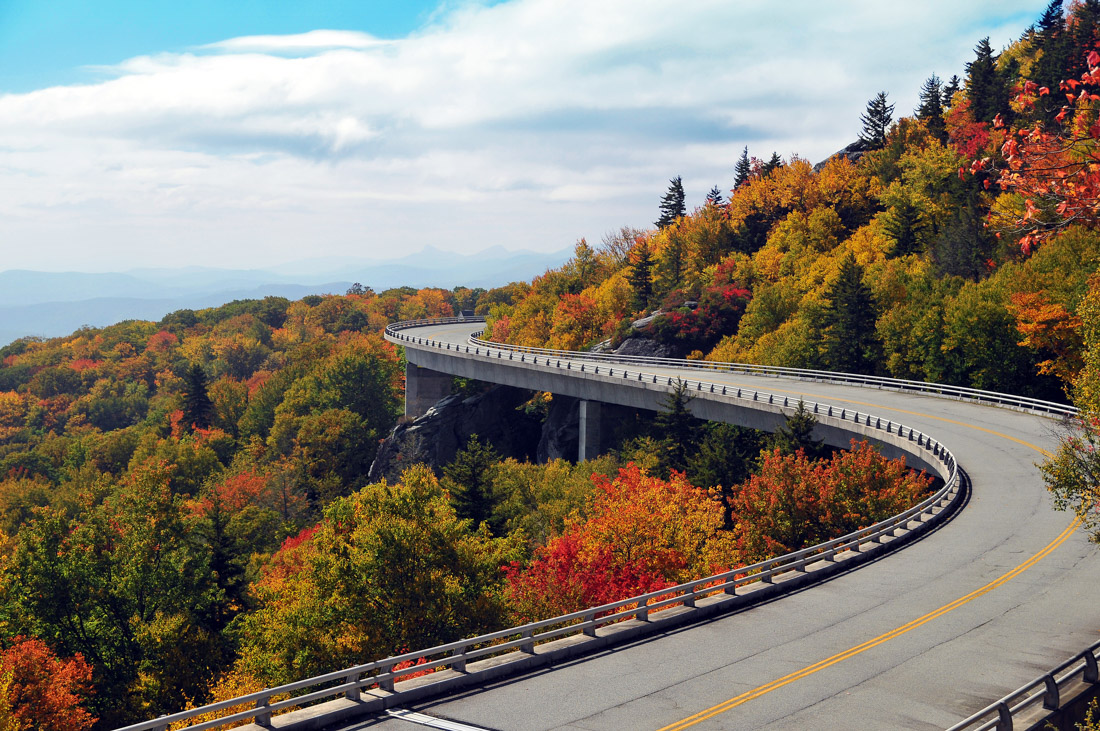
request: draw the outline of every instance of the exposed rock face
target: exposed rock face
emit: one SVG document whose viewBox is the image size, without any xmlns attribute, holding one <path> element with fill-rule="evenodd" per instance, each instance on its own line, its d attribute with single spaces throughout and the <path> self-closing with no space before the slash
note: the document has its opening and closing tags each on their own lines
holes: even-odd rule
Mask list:
<svg viewBox="0 0 1100 731">
<path fill-rule="evenodd" d="M 537 461 L 541 464 L 557 459 L 576 460 L 578 455 L 579 427 L 579 399 L 557 395 L 552 400 L 547 417 L 543 424 L 541 436 L 537 449 Z"/>
<path fill-rule="evenodd" d="M 452 461 L 456 453 L 465 447 L 471 435 L 476 434 L 480 439 L 489 443 L 503 456 L 526 460 L 534 459 L 540 435 L 540 423 L 537 417 L 525 414 L 516 408 L 531 398 L 530 392 L 505 386 L 495 386 L 483 393 L 465 398 L 460 395 L 448 396 L 437 403 L 423 416 L 410 423 L 399 424 L 381 446 L 369 473 L 369 481 L 374 482 L 383 478 L 391 482 L 398 480 L 403 470 L 411 465 L 421 463 L 437 468 Z"/>
<path fill-rule="evenodd" d="M 668 357 L 674 357 L 673 351 L 670 347 L 647 338 L 639 337 L 633 337 L 625 339 L 615 352 L 616 355 L 623 355 L 653 357 L 667 358 Z"/>
<path fill-rule="evenodd" d="M 814 172 L 820 172 L 828 161 L 836 157 L 844 157 L 854 164 L 858 162 L 864 154 L 868 151 L 865 144 L 862 140 L 857 140 L 839 151 L 830 156 L 825 160 L 818 163 L 814 166 Z"/>
</svg>

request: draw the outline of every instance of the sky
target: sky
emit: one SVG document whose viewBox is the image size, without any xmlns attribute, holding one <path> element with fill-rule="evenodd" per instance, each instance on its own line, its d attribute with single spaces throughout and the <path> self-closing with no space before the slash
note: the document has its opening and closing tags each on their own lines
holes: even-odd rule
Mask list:
<svg viewBox="0 0 1100 731">
<path fill-rule="evenodd" d="M 976 43 L 987 35 L 996 50 L 1016 39 L 1041 14 L 1047 0 L 928 0 L 906 4 L 868 0 L 685 0 L 533 0 L 469 1 L 288 0 L 0 0 L 0 270 L 123 271 L 136 268 L 195 266 L 257 268 L 315 257 L 396 258 L 429 247 L 468 254 L 492 247 L 549 252 L 567 248 L 583 237 L 593 244 L 622 226 L 650 227 L 670 178 L 682 175 L 689 208 L 700 205 L 710 187 L 732 188 L 734 164 L 745 146 L 757 157 L 797 155 L 815 163 L 856 139 L 867 100 L 886 90 L 898 116 L 912 114 L 921 84 L 929 75 L 963 75 Z"/>
</svg>

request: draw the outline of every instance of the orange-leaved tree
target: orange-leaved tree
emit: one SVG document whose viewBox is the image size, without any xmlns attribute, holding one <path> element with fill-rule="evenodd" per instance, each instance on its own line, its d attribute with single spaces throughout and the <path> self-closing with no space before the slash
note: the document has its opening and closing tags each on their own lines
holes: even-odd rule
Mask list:
<svg viewBox="0 0 1100 731">
<path fill-rule="evenodd" d="M 0 731 L 85 731 L 94 725 L 96 718 L 83 707 L 84 701 L 91 691 L 92 668 L 79 654 L 67 659 L 61 659 L 40 639 L 18 636 L 13 638 L 11 646 L 0 653 Z"/>
<path fill-rule="evenodd" d="M 594 489 L 585 511 L 589 518 L 570 522 L 563 534 L 548 541 L 526 568 L 515 564 L 507 568 L 509 597 L 518 616 L 525 619 L 541 619 L 659 589 L 727 568 L 737 560 L 729 535 L 720 530 L 723 524 L 722 506 L 702 489 L 692 486 L 681 473 L 673 472 L 669 481 L 651 477 L 631 462 L 614 480 L 598 474 L 593 476 Z"/>
<path fill-rule="evenodd" d="M 906 467 L 904 459 L 888 460 L 868 443 L 853 440 L 851 450 L 834 453 L 830 459 L 813 461 L 801 450 L 785 457 L 777 450 L 765 456 L 759 472 L 734 491 L 731 501 L 737 545 L 745 562 L 754 562 L 845 534 L 902 511 L 914 503 L 929 489 L 930 478 L 913 472 Z"/>
</svg>

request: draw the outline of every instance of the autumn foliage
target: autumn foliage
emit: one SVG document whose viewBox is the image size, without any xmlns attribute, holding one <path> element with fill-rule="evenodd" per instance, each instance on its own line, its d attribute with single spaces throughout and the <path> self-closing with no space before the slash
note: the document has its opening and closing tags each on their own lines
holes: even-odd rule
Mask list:
<svg viewBox="0 0 1100 731">
<path fill-rule="evenodd" d="M 91 691 L 92 667 L 79 655 L 66 659 L 58 658 L 45 643 L 37 639 L 17 636 L 11 639 L 11 645 L 0 654 L 0 727 L 6 731 L 82 731 L 91 729 L 96 720 L 82 705 Z"/>
</svg>

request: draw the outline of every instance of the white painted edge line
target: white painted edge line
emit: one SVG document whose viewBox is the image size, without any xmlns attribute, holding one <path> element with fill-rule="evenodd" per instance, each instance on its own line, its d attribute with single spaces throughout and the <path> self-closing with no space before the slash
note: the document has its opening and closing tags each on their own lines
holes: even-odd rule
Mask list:
<svg viewBox="0 0 1100 731">
<path fill-rule="evenodd" d="M 421 725 L 433 728 L 442 729 L 446 731 L 488 731 L 482 727 L 472 726 L 452 721 L 437 718 L 424 714 L 402 709 L 389 709 L 385 713 L 390 716 Z"/>
</svg>

